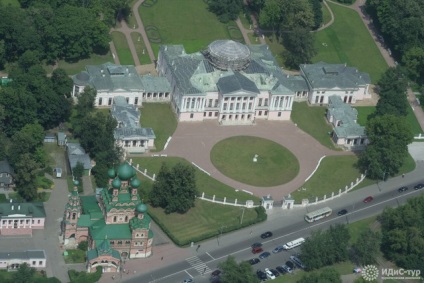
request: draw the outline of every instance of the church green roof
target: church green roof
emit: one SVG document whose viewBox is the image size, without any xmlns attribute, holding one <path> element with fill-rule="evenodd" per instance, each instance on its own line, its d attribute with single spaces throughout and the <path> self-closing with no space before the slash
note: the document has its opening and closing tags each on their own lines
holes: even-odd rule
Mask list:
<svg viewBox="0 0 424 283">
<path fill-rule="evenodd" d="M 133 177 L 136 173 L 134 168 L 126 162 L 125 162 L 119 166 L 118 169 L 118 175 L 119 179 L 126 181 Z"/>
<path fill-rule="evenodd" d="M 129 226 L 127 223 L 123 224 L 111 224 L 107 225 L 104 220 L 105 219 L 100 219 L 100 220 L 93 222 L 89 229 L 91 237 L 97 242 L 102 240 L 106 237 L 111 240 L 130 239 L 132 238 L 132 234 Z"/>
<path fill-rule="evenodd" d="M 90 260 L 94 259 L 102 255 L 110 255 L 115 258 L 119 260 L 121 259 L 120 254 L 117 250 L 111 248 L 110 243 L 108 239 L 104 239 L 99 245 L 97 241 L 96 243 L 96 248 L 91 250 L 87 251 L 87 259 Z"/>
<path fill-rule="evenodd" d="M 150 216 L 146 213 L 145 212 L 143 219 L 140 219 L 136 217 L 130 219 L 130 223 L 131 229 L 149 229 L 151 220 Z"/>
</svg>

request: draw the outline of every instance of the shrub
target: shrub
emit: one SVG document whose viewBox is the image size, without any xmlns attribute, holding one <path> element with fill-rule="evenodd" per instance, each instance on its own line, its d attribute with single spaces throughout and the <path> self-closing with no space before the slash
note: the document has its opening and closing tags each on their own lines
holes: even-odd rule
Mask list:
<svg viewBox="0 0 424 283">
<path fill-rule="evenodd" d="M 78 244 L 78 249 L 79 249 L 83 251 L 87 251 L 88 247 L 88 241 L 83 241 Z"/>
</svg>

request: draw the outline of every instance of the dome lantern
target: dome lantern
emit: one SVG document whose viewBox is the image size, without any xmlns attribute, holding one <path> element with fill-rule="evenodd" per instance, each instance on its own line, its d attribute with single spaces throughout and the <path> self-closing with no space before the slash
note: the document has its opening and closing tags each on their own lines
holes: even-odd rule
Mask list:
<svg viewBox="0 0 424 283">
<path fill-rule="evenodd" d="M 147 211 L 147 206 L 145 204 L 141 203 L 136 206 L 136 211 L 139 213 L 146 213 Z"/>
<path fill-rule="evenodd" d="M 115 178 L 112 182 L 112 187 L 116 189 L 119 189 L 121 186 L 121 181 L 117 178 Z"/>
<path fill-rule="evenodd" d="M 122 180 L 122 181 L 126 181 L 132 178 L 135 174 L 136 173 L 133 167 L 126 162 L 119 166 L 118 171 L 117 169 L 118 178 Z"/>
</svg>

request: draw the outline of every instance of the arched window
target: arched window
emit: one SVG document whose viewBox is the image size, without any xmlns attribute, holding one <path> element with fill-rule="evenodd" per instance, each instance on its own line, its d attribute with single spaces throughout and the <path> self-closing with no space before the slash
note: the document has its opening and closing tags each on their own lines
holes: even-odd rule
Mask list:
<svg viewBox="0 0 424 283">
<path fill-rule="evenodd" d="M 125 222 L 128 222 L 128 216 L 125 216 Z"/>
<path fill-rule="evenodd" d="M 117 222 L 117 216 L 114 216 L 113 218 L 113 222 Z"/>
</svg>

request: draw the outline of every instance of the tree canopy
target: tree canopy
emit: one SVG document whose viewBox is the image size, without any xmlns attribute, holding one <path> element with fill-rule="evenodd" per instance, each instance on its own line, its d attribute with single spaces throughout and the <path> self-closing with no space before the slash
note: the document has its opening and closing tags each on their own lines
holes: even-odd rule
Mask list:
<svg viewBox="0 0 424 283">
<path fill-rule="evenodd" d="M 243 1 L 241 0 L 207 0 L 208 10 L 217 15 L 218 18 L 221 22 L 226 23 L 232 20 L 236 20 L 240 13 L 242 12 L 243 8 Z"/>
<path fill-rule="evenodd" d="M 256 283 L 260 281 L 258 279 L 253 272 L 252 267 L 248 262 L 244 261 L 237 263 L 233 256 L 228 256 L 226 260 L 220 263 L 219 266 L 222 272 L 221 281 L 223 283 Z"/>
<path fill-rule="evenodd" d="M 366 230 L 362 231 L 359 235 L 358 239 L 356 241 L 352 246 L 352 258 L 354 262 L 361 266 L 363 266 L 376 263 L 378 254 L 379 254 L 381 241 L 381 235 L 379 232 L 375 232 L 368 228 Z"/>
<path fill-rule="evenodd" d="M 165 163 L 163 163 L 150 193 L 149 199 L 152 205 L 156 207 L 162 207 L 165 211 L 165 213 L 171 213 L 175 212 L 180 213 L 185 213 L 195 206 L 195 200 L 197 192 L 194 168 L 190 165 L 186 165 L 178 162 L 171 170 Z"/>
<path fill-rule="evenodd" d="M 320 283 L 324 282 L 329 283 L 341 283 L 342 281 L 339 273 L 333 268 L 325 268 L 320 272 L 313 272 L 303 276 L 297 283 Z"/>
</svg>

